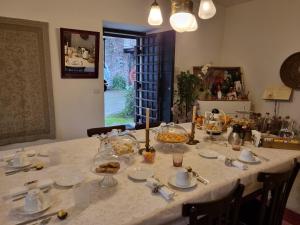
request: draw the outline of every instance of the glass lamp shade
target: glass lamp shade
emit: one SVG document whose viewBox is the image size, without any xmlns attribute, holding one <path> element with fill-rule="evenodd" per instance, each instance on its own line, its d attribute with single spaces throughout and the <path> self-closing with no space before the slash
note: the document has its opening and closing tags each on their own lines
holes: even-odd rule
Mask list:
<svg viewBox="0 0 300 225">
<path fill-rule="evenodd" d="M 154 2 L 151 7 L 150 12 L 148 18 L 148 23 L 153 26 L 158 26 L 162 24 L 163 20 L 161 11 L 159 5 L 155 2 Z"/>
<path fill-rule="evenodd" d="M 198 16 L 202 19 L 209 19 L 213 17 L 216 13 L 216 8 L 212 0 L 201 0 L 199 9 Z"/>
<path fill-rule="evenodd" d="M 193 22 L 191 27 L 189 27 L 191 28 L 186 31 L 188 32 L 192 32 L 197 30 L 198 28 L 198 24 L 195 16 L 193 14 Z"/>
<path fill-rule="evenodd" d="M 184 32 L 189 31 L 192 27 L 195 21 L 194 15 L 190 13 L 184 12 L 180 12 L 178 13 L 172 14 L 170 18 L 170 23 L 173 29 L 178 32 Z"/>
</svg>

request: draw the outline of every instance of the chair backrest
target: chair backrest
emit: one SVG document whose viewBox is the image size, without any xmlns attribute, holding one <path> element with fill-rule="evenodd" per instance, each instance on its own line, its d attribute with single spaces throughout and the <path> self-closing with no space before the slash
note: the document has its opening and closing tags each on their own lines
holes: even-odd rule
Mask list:
<svg viewBox="0 0 300 225">
<path fill-rule="evenodd" d="M 146 128 L 146 124 L 144 123 L 136 123 L 135 128 L 135 130 L 145 129 Z M 161 126 L 159 125 L 162 123 L 159 122 L 155 122 L 157 123 L 150 123 L 150 128 L 155 127 Z"/>
<path fill-rule="evenodd" d="M 204 203 L 184 204 L 182 210 L 182 216 L 189 217 L 189 224 L 192 225 L 234 225 L 238 224 L 239 211 L 243 192 L 244 190 L 244 185 L 240 184 L 239 179 L 233 190 L 227 195 L 221 199 Z"/>
<path fill-rule="evenodd" d="M 262 194 L 261 199 L 261 208 L 259 218 L 259 225 L 281 225 L 286 204 L 292 187 L 300 167 L 300 163 L 297 162 L 297 159 L 294 159 L 294 163 L 293 167 L 289 170 L 285 172 L 279 173 L 267 173 L 263 172 L 259 173 L 257 179 L 259 182 L 263 182 Z"/>
<path fill-rule="evenodd" d="M 97 135 L 105 134 L 109 132 L 110 132 L 115 129 L 119 130 L 124 131 L 126 130 L 126 126 L 124 125 L 118 125 L 116 126 L 103 127 L 95 128 L 91 128 L 87 130 L 87 134 L 89 138 L 90 137 L 94 135 L 95 135 L 99 134 Z"/>
</svg>

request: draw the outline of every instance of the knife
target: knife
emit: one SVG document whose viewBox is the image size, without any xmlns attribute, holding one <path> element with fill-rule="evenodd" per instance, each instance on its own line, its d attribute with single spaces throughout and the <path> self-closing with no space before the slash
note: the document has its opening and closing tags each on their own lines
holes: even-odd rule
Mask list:
<svg viewBox="0 0 300 225">
<path fill-rule="evenodd" d="M 57 214 L 59 212 L 57 211 L 55 212 L 54 212 L 47 214 L 41 216 L 36 218 L 32 219 L 19 223 L 15 224 L 18 225 L 24 225 L 37 221 L 45 219 L 49 217 L 51 217 Z"/>
<path fill-rule="evenodd" d="M 265 161 L 269 161 L 271 160 L 263 156 L 259 155 L 258 155 L 252 151 L 251 152 L 252 154 L 258 158 L 263 160 Z"/>
</svg>

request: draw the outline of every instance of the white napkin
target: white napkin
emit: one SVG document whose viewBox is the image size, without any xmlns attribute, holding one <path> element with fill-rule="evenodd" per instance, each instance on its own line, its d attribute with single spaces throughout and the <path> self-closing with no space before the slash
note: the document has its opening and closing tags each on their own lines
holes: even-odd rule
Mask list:
<svg viewBox="0 0 300 225">
<path fill-rule="evenodd" d="M 170 200 L 174 197 L 175 193 L 176 192 L 171 191 L 168 187 L 164 186 L 162 186 L 162 187 L 158 189 L 158 191 L 166 200 Z M 156 187 L 157 186 L 161 185 L 161 183 L 154 178 L 148 178 L 146 184 L 146 186 L 150 187 L 152 189 Z"/>
<path fill-rule="evenodd" d="M 21 187 L 16 187 L 10 190 L 8 196 L 12 198 L 13 197 L 20 195 L 25 194 L 28 192 L 29 188 L 28 186 L 19 186 Z M 54 181 L 51 179 L 42 179 L 44 180 L 39 180 L 36 185 L 36 187 L 41 189 L 49 187 L 53 185 Z"/>
<path fill-rule="evenodd" d="M 242 170 L 247 170 L 248 168 L 249 167 L 245 164 L 239 161 L 235 160 L 233 161 L 232 162 L 232 166 L 236 167 Z M 219 160 L 224 162 L 225 164 L 226 157 L 222 155 L 219 155 L 218 158 Z"/>
</svg>

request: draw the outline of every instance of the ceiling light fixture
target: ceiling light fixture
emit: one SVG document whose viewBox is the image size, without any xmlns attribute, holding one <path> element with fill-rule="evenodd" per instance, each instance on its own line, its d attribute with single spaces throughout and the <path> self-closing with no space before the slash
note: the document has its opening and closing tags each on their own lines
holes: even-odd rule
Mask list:
<svg viewBox="0 0 300 225">
<path fill-rule="evenodd" d="M 197 30 L 198 26 L 197 19 L 193 13 L 193 0 L 171 0 L 171 15 L 169 20 L 172 28 L 178 32 L 189 32 Z M 212 0 L 200 0 L 200 5 L 199 9 L 198 14 L 201 19 L 209 19 L 213 17 L 216 13 L 216 8 Z M 151 7 L 148 19 L 148 24 L 155 26 L 162 24 L 163 20 L 160 8 L 156 0 L 155 0 Z"/>
<path fill-rule="evenodd" d="M 209 19 L 213 17 L 216 13 L 216 8 L 212 0 L 201 0 L 200 3 L 199 11 L 198 12 L 198 16 L 202 19 Z"/>
<path fill-rule="evenodd" d="M 193 2 L 190 0 L 172 0 L 171 10 L 172 10 L 170 19 L 170 23 L 173 29 L 178 32 L 188 32 L 196 30 L 198 26 L 196 18 L 193 13 Z"/>
<path fill-rule="evenodd" d="M 162 24 L 163 20 L 161 12 L 161 10 L 158 4 L 155 0 L 151 6 L 151 7 L 148 18 L 148 23 L 153 26 L 158 26 Z"/>
</svg>

